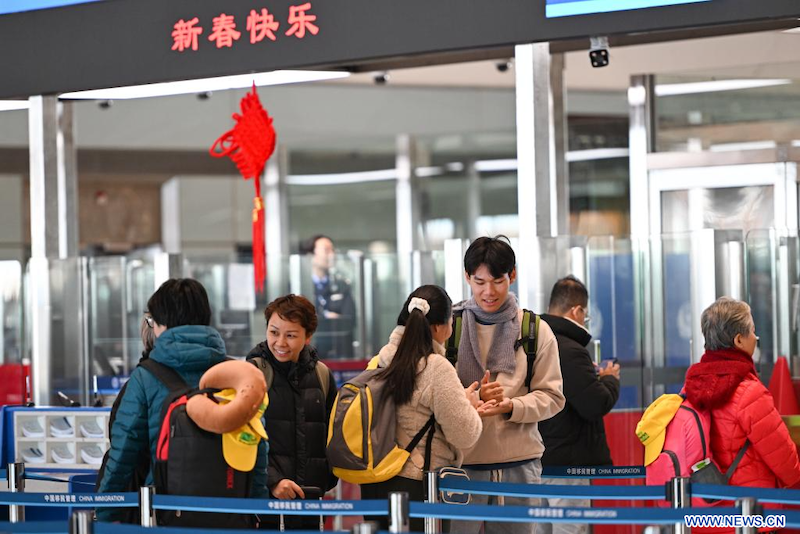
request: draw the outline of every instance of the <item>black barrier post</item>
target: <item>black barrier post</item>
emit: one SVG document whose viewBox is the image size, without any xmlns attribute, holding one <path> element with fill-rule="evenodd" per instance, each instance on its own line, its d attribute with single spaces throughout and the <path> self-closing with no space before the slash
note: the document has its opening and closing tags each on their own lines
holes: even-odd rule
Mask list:
<svg viewBox="0 0 800 534">
<path fill-rule="evenodd" d="M 370 521 L 366 521 L 364 522 L 355 524 L 351 529 L 351 534 L 377 534 L 380 529 L 378 523 Z"/>
<path fill-rule="evenodd" d="M 69 534 L 93 534 L 93 512 L 89 510 L 76 510 L 72 512 L 69 524 Z"/>
<path fill-rule="evenodd" d="M 410 532 L 410 517 L 409 496 L 407 492 L 393 492 L 389 494 L 389 532 L 393 534 L 398 533 L 405 533 Z"/>
<path fill-rule="evenodd" d="M 758 508 L 756 498 L 746 498 L 737 499 L 736 506 L 740 508 L 742 516 L 751 516 L 760 515 Z M 736 534 L 756 534 L 757 530 L 753 527 L 736 527 L 735 530 Z"/>
<path fill-rule="evenodd" d="M 667 496 L 670 501 L 674 509 L 687 508 L 691 506 L 691 494 L 690 479 L 686 477 L 674 477 L 667 485 Z M 689 534 L 689 530 L 686 526 L 684 522 L 680 522 L 674 524 L 674 534 Z"/>
<path fill-rule="evenodd" d="M 139 491 L 139 500 L 140 522 L 141 526 L 146 527 L 155 527 L 156 525 L 155 517 L 153 507 L 153 498 L 155 494 L 155 490 L 154 486 L 142 486 Z"/>
<path fill-rule="evenodd" d="M 9 463 L 7 471 L 7 480 L 10 493 L 23 493 L 25 488 L 24 469 L 24 463 Z M 25 510 L 23 505 L 9 505 L 9 521 L 12 523 L 23 522 L 25 518 Z"/>
<path fill-rule="evenodd" d="M 426 496 L 425 502 L 434 504 L 438 502 L 438 472 L 425 472 Z M 434 517 L 424 517 L 424 530 L 425 534 L 439 534 L 441 531 L 441 524 L 439 519 Z"/>
</svg>

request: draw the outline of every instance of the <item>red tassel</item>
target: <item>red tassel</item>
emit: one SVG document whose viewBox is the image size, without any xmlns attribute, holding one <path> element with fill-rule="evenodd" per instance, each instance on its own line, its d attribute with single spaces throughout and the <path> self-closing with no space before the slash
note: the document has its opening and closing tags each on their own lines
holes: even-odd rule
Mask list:
<svg viewBox="0 0 800 534">
<path fill-rule="evenodd" d="M 264 207 L 260 195 L 254 198 L 254 208 L 252 212 L 252 238 L 253 244 L 252 248 L 254 269 L 255 284 L 257 292 L 263 292 L 266 276 L 266 258 L 264 237 L 265 225 Z"/>
</svg>

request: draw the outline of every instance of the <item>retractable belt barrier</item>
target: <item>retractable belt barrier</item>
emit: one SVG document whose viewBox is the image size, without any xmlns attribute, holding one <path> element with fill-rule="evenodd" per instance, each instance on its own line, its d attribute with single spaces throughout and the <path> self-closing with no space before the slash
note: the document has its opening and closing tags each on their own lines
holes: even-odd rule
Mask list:
<svg viewBox="0 0 800 534">
<path fill-rule="evenodd" d="M 139 507 L 138 493 L 102 493 L 98 494 L 82 493 L 20 493 L 0 492 L 0 505 L 12 505 L 54 507 L 81 507 L 94 508 L 117 507 Z"/>
<path fill-rule="evenodd" d="M 387 500 L 332 501 L 318 500 L 296 500 L 290 501 L 269 499 L 192 497 L 167 495 L 155 495 L 153 501 L 153 510 L 174 510 L 202 512 L 259 514 L 270 515 L 309 515 L 386 516 L 389 512 Z"/>
<path fill-rule="evenodd" d="M 736 507 L 722 508 L 686 508 L 682 509 L 652 508 L 553 508 L 543 507 L 475 505 L 461 506 L 412 502 L 410 506 L 410 516 L 415 518 L 424 517 L 435 517 L 443 519 L 508 522 L 582 523 L 593 524 L 643 524 L 647 525 L 664 524 L 671 524 L 684 521 L 684 516 L 691 514 L 719 516 L 740 514 L 740 509 Z"/>
<path fill-rule="evenodd" d="M 442 479 L 439 483 L 439 490 L 450 492 L 535 498 L 546 497 L 556 497 L 578 499 L 647 500 L 665 500 L 665 488 L 661 486 L 575 486 L 532 484 L 504 483 L 472 481 L 453 477 Z"/>
<path fill-rule="evenodd" d="M 47 521 L 45 522 L 34 522 L 16 523 L 0 522 L 0 532 L 28 533 L 45 534 L 68 534 L 68 523 L 61 521 Z"/>
<path fill-rule="evenodd" d="M 646 478 L 646 468 L 643 466 L 573 466 L 567 467 L 547 466 L 543 466 L 542 473 L 542 478 L 577 478 L 600 479 L 639 479 Z"/>
</svg>

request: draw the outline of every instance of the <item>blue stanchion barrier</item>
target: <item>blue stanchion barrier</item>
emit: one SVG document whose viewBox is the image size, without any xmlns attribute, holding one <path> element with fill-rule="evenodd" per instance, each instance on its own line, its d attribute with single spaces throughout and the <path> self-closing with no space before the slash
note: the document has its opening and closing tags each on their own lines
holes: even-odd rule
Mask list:
<svg viewBox="0 0 800 534">
<path fill-rule="evenodd" d="M 415 518 L 424 517 L 434 517 L 446 519 L 511 522 L 556 522 L 602 524 L 633 524 L 644 525 L 671 524 L 683 522 L 685 515 L 693 514 L 716 515 L 733 515 L 741 513 L 738 508 L 702 508 L 680 509 L 652 508 L 551 508 L 516 506 L 469 505 L 463 506 L 444 504 L 433 504 L 410 502 L 410 516 Z"/>
<path fill-rule="evenodd" d="M 337 501 L 323 500 L 286 501 L 282 500 L 243 498 L 229 498 L 193 497 L 166 495 L 155 495 L 153 501 L 153 509 L 158 510 L 172 510 L 210 512 L 279 515 L 332 515 L 355 516 L 388 515 L 388 500 Z"/>
<path fill-rule="evenodd" d="M 644 466 L 584 466 L 566 467 L 544 466 L 542 472 L 542 477 L 549 478 L 578 478 L 601 479 L 635 479 L 646 478 L 646 470 Z"/>
<path fill-rule="evenodd" d="M 725 499 L 732 500 L 749 497 L 754 498 L 763 503 L 800 504 L 800 490 L 749 487 L 701 484 L 692 484 L 691 491 L 693 497 L 700 497 L 712 499 Z"/>
<path fill-rule="evenodd" d="M 68 534 L 68 523 L 63 521 L 45 522 L 24 522 L 18 523 L 0 522 L 0 532 L 48 534 Z"/>
<path fill-rule="evenodd" d="M 486 495 L 497 495 L 534 498 L 543 497 L 558 497 L 580 499 L 652 500 L 665 500 L 665 488 L 658 486 L 568 486 L 533 484 L 519 484 L 471 481 L 455 477 L 446 477 L 439 482 L 440 490 L 445 491 Z"/>
<path fill-rule="evenodd" d="M 800 528 L 800 511 L 792 510 L 767 510 L 768 515 L 784 515 L 786 520 L 786 528 Z"/>
<path fill-rule="evenodd" d="M 240 534 L 250 531 L 237 530 L 215 529 L 198 529 L 174 527 L 166 527 L 148 528 L 135 525 L 125 525 L 109 523 L 94 523 L 94 534 L 152 534 L 160 532 L 167 534 Z M 306 531 L 293 531 L 293 534 L 319 534 L 320 530 L 308 530 Z M 327 532 L 340 533 L 345 531 L 324 531 Z M 262 532 L 271 532 L 269 531 L 259 531 Z"/>
<path fill-rule="evenodd" d="M 139 507 L 138 493 L 103 493 L 99 494 L 81 493 L 76 494 L 64 493 L 14 493 L 0 492 L 0 505 L 11 505 L 57 507 L 78 507 L 93 508 L 116 507 Z"/>
</svg>

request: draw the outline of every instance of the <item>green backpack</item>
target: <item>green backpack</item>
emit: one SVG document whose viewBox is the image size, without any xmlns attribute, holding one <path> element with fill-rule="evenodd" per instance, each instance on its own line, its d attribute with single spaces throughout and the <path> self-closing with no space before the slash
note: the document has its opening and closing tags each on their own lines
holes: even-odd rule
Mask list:
<svg viewBox="0 0 800 534">
<path fill-rule="evenodd" d="M 540 321 L 540 317 L 530 310 L 523 310 L 522 326 L 521 331 L 521 338 L 516 341 L 514 345 L 515 350 L 522 346 L 527 356 L 527 372 L 525 382 L 530 392 L 531 390 L 530 383 L 533 377 L 533 367 L 536 356 L 538 341 L 538 334 Z M 458 349 L 462 332 L 462 318 L 463 310 L 454 311 L 453 318 L 453 333 L 447 342 L 446 349 L 446 357 L 455 367 L 458 357 Z M 530 326 L 533 322 L 533 328 Z"/>
</svg>

